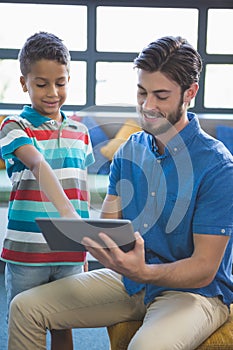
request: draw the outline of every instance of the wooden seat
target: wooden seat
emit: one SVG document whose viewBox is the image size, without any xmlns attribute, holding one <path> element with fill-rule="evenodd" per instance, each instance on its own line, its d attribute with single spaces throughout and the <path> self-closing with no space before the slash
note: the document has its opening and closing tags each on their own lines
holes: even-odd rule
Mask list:
<svg viewBox="0 0 233 350">
<path fill-rule="evenodd" d="M 226 323 L 217 330 L 195 350 L 233 350 L 233 303 L 231 306 L 231 312 L 228 319 Z M 131 339 L 143 322 L 139 321 L 127 321 L 129 322 L 124 322 L 111 326 L 107 327 L 109 337 L 110 341 L 110 350 L 127 350 L 128 345 Z"/>
</svg>

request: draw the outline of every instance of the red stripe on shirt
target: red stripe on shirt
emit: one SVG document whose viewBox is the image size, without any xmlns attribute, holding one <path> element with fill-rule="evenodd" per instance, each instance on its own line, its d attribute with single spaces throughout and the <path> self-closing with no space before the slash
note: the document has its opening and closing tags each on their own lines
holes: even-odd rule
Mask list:
<svg viewBox="0 0 233 350">
<path fill-rule="evenodd" d="M 33 137 L 37 139 L 38 140 L 45 140 L 54 139 L 58 139 L 58 130 L 33 130 L 29 128 L 26 128 L 25 131 L 29 137 L 33 138 Z"/>
<path fill-rule="evenodd" d="M 63 128 L 62 133 L 63 138 L 67 138 L 81 140 L 86 144 L 90 143 L 89 142 L 89 139 L 87 134 L 82 132 L 77 132 L 77 131 L 75 132 L 70 130 L 64 129 Z"/>
<path fill-rule="evenodd" d="M 10 201 L 17 200 L 37 201 L 38 202 L 49 202 L 49 200 L 45 194 L 41 191 L 35 190 L 19 190 L 15 191 L 12 191 L 10 195 Z M 82 201 L 87 201 L 88 199 L 88 193 L 87 191 L 83 191 L 79 189 L 75 188 L 70 188 L 72 189 L 65 189 L 64 191 L 70 200 L 75 199 L 73 200 L 78 199 Z"/>
<path fill-rule="evenodd" d="M 72 189 L 66 189 L 64 190 L 66 194 L 69 199 L 78 199 L 82 201 L 88 201 L 89 198 L 88 193 L 88 192 L 83 190 L 83 191 L 79 189 L 75 188 L 70 188 Z"/>
<path fill-rule="evenodd" d="M 24 252 L 12 251 L 5 248 L 3 248 L 1 257 L 4 259 L 13 261 L 17 262 L 30 263 L 47 263 L 62 262 L 60 263 L 69 262 L 84 262 L 86 257 L 86 252 L 60 252 L 38 253 L 34 253 Z"/>
<path fill-rule="evenodd" d="M 1 125 L 1 129 L 0 130 L 4 129 L 3 128 L 5 125 L 7 125 L 8 123 L 14 122 L 12 120 L 4 120 Z M 15 121 L 14 121 L 15 122 Z"/>
<path fill-rule="evenodd" d="M 38 201 L 41 202 L 47 202 L 49 201 L 45 194 L 43 192 L 36 190 L 18 190 L 16 191 L 12 191 L 10 197 L 10 201 L 17 200 Z"/>
<path fill-rule="evenodd" d="M 30 128 L 26 128 L 25 131 L 30 137 L 35 137 L 37 140 L 42 141 L 40 140 L 58 139 L 59 137 L 59 130 L 31 130 Z M 63 129 L 62 132 L 62 138 L 66 138 L 80 140 L 84 142 L 86 144 L 88 144 L 89 140 L 88 135 L 82 132 L 73 131 L 71 130 Z"/>
</svg>

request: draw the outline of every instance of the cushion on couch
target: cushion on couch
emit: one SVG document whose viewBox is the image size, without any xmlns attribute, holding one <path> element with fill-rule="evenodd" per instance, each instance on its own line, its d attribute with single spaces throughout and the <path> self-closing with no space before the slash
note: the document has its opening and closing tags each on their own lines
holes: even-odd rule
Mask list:
<svg viewBox="0 0 233 350">
<path fill-rule="evenodd" d="M 5 161 L 2 159 L 1 148 L 0 149 L 0 169 L 5 169 Z"/>
<path fill-rule="evenodd" d="M 104 156 L 110 160 L 112 160 L 113 156 L 121 144 L 125 142 L 129 137 L 132 134 L 141 130 L 140 126 L 133 120 L 132 119 L 128 119 L 119 130 L 116 134 L 114 138 L 109 141 L 106 145 L 102 146 L 100 150 L 103 156 Z"/>
<path fill-rule="evenodd" d="M 95 160 L 95 163 L 91 165 L 88 169 L 88 173 L 93 174 L 98 174 L 105 175 L 109 174 L 110 168 L 110 163 L 111 163 L 100 151 L 101 147 L 105 146 L 109 140 L 109 139 L 105 132 L 104 131 L 92 117 L 84 117 L 81 119 L 81 123 L 83 123 L 88 128 L 90 136 L 92 143 Z"/>
</svg>

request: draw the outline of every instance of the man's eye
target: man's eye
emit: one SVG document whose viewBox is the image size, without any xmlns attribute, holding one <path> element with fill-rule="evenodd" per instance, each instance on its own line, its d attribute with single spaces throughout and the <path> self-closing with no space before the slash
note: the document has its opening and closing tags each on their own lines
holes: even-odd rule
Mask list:
<svg viewBox="0 0 233 350">
<path fill-rule="evenodd" d="M 65 86 L 65 83 L 57 83 L 57 86 L 61 87 Z"/>
<path fill-rule="evenodd" d="M 146 92 L 144 91 L 138 91 L 138 95 L 145 96 L 146 94 Z"/>
<path fill-rule="evenodd" d="M 37 84 L 37 87 L 42 88 L 46 86 L 46 84 Z"/>
<path fill-rule="evenodd" d="M 168 98 L 168 96 L 164 97 L 158 96 L 156 97 L 160 100 L 167 100 Z"/>
</svg>

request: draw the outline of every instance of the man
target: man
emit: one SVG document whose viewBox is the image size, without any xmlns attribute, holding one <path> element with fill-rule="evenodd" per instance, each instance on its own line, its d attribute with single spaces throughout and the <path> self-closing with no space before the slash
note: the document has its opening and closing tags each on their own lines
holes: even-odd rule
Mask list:
<svg viewBox="0 0 233 350">
<path fill-rule="evenodd" d="M 102 218 L 126 218 L 132 220 L 135 231 L 136 244 L 134 249 L 127 253 L 112 245 L 112 240 L 104 233 L 99 234 L 109 249 L 103 249 L 97 243 L 86 237 L 83 241 L 90 253 L 108 268 L 73 276 L 24 292 L 12 301 L 9 331 L 9 350 L 45 349 L 45 339 L 46 329 L 57 329 L 106 326 L 125 320 L 143 320 L 143 324 L 130 343 L 128 350 L 151 350 L 194 349 L 226 321 L 233 298 L 232 259 L 233 158 L 223 144 L 206 134 L 200 127 L 197 117 L 187 111 L 191 101 L 196 96 L 202 64 L 199 54 L 182 38 L 164 37 L 148 45 L 135 60 L 138 77 L 138 90 L 137 94 L 139 118 L 144 131 L 132 135 L 116 154 L 112 163 L 108 193 L 103 204 Z"/>
</svg>

